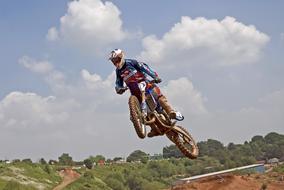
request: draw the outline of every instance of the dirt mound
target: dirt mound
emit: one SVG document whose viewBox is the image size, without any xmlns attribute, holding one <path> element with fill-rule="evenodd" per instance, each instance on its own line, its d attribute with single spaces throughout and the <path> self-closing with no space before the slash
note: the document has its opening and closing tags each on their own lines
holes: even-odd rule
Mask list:
<svg viewBox="0 0 284 190">
<path fill-rule="evenodd" d="M 67 168 L 65 169 L 60 171 L 60 175 L 64 178 L 69 178 L 74 179 L 75 178 L 76 179 L 81 176 L 80 175 L 80 174 L 73 170 L 69 168 Z"/>
<path fill-rule="evenodd" d="M 79 178 L 80 176 L 80 174 L 73 170 L 69 168 L 67 168 L 65 169 L 60 171 L 59 174 L 63 179 L 63 181 L 57 186 L 52 190 L 60 190 L 67 186 L 69 184 L 73 182 Z"/>
<path fill-rule="evenodd" d="M 229 175 L 219 176 L 215 176 L 208 178 L 203 179 L 193 182 L 173 187 L 172 190 L 259 190 L 263 189 L 270 190 L 284 190 L 284 181 L 281 180 L 283 176 L 279 175 L 279 174 L 272 177 L 270 176 L 260 175 L 254 174 L 256 175 L 239 176 L 228 174 Z"/>
</svg>

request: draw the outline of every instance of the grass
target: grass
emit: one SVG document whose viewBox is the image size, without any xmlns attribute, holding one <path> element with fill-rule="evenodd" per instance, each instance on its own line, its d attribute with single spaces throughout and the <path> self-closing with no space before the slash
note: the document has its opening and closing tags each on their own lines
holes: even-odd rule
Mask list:
<svg viewBox="0 0 284 190">
<path fill-rule="evenodd" d="M 6 186 L 7 182 L 7 181 L 0 179 L 0 188 L 1 190 Z"/>
<path fill-rule="evenodd" d="M 273 169 L 274 172 L 283 173 L 284 173 L 284 164 L 280 164 L 282 165 L 279 165 Z"/>
<path fill-rule="evenodd" d="M 74 182 L 68 185 L 64 190 L 88 190 L 92 189 L 101 190 L 113 190 L 105 184 L 102 180 L 95 177 L 92 172 L 88 171 L 86 173 L 77 180 Z"/>
<path fill-rule="evenodd" d="M 36 188 L 30 185 L 23 185 L 15 181 L 10 181 L 0 190 L 36 190 Z"/>
<path fill-rule="evenodd" d="M 58 174 L 53 166 L 47 165 L 36 164 L 32 164 L 19 163 L 17 166 L 24 169 L 23 175 L 36 179 L 40 182 L 45 183 L 47 182 L 47 180 L 54 184 L 59 183 L 57 182 L 61 181 L 61 177 Z"/>
<path fill-rule="evenodd" d="M 5 180 L 0 178 L 0 190 L 7 190 L 4 188 L 11 188 L 16 190 L 19 186 L 20 190 L 33 189 L 35 189 L 34 185 L 35 186 L 39 185 L 43 185 L 49 188 L 51 188 L 57 185 L 61 180 L 61 178 L 56 171 L 57 170 L 53 167 L 54 166 L 37 164 L 33 163 L 34 164 L 19 162 L 20 163 L 6 164 L 1 164 L 0 167 L 0 177 L 2 176 L 7 178 L 8 177 L 12 178 L 12 181 L 9 182 Z M 29 185 L 23 185 L 20 183 L 25 183 L 27 184 L 32 183 Z"/>
</svg>

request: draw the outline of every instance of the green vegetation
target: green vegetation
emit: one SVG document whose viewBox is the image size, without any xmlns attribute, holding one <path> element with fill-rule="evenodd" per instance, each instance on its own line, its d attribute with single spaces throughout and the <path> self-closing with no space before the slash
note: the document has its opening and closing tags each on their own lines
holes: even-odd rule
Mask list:
<svg viewBox="0 0 284 190">
<path fill-rule="evenodd" d="M 174 144 L 163 148 L 163 154 L 152 158 L 146 153 L 140 150 L 133 151 L 127 158 L 127 162 L 123 163 L 121 157 L 116 157 L 112 160 L 108 159 L 101 155 L 94 156 L 90 156 L 83 161 L 74 162 L 68 153 L 63 153 L 57 160 L 51 160 L 47 163 L 42 157 L 38 163 L 34 163 L 28 158 L 23 160 L 15 159 L 11 164 L 7 164 L 3 161 L 0 162 L 0 190 L 31 190 L 36 189 L 40 186 L 48 190 L 53 188 L 62 180 L 59 176 L 58 171 L 64 168 L 74 166 L 82 166 L 84 163 L 86 167 L 76 170 L 82 175 L 79 179 L 67 186 L 64 190 L 89 190 L 93 189 L 102 190 L 156 190 L 169 188 L 170 185 L 178 179 L 195 175 L 217 171 L 245 165 L 252 164 L 259 160 L 267 160 L 273 158 L 284 159 L 284 136 L 276 133 L 270 133 L 263 137 L 259 135 L 253 137 L 250 141 L 243 144 L 238 144 L 230 143 L 226 146 L 214 139 L 210 139 L 198 143 L 200 151 L 200 155 L 197 159 L 193 160 L 184 157 Z M 273 169 L 275 172 L 284 173 L 284 166 L 280 165 Z"/>
<path fill-rule="evenodd" d="M 64 153 L 58 158 L 59 160 L 59 164 L 62 165 L 70 166 L 74 165 L 74 163 L 71 156 L 70 157 L 68 153 Z"/>
<path fill-rule="evenodd" d="M 46 164 L 40 164 L 32 163 L 24 159 L 23 161 L 10 164 L 0 164 L 0 190 L 14 190 L 18 189 L 23 190 L 31 190 L 38 189 L 38 187 L 45 187 L 49 190 L 62 180 L 56 171 L 56 168 Z"/>
<path fill-rule="evenodd" d="M 64 190 L 89 190 L 93 189 L 100 190 L 113 190 L 105 184 L 101 179 L 95 177 L 92 172 L 86 171 L 83 176 L 78 179 L 78 180 L 64 188 Z"/>
<path fill-rule="evenodd" d="M 212 157 L 218 160 L 222 164 L 224 164 L 227 168 L 239 166 L 253 163 L 257 160 L 266 160 L 273 158 L 280 158 L 278 159 L 284 158 L 284 135 L 278 134 L 273 132 L 268 134 L 264 137 L 258 135 L 253 137 L 250 142 L 245 142 L 243 145 L 239 144 L 229 143 L 227 147 L 218 141 L 210 139 L 206 141 L 198 142 L 198 146 L 200 150 L 200 156 L 207 156 Z"/>
<path fill-rule="evenodd" d="M 283 164 L 281 165 L 280 165 L 274 168 L 273 171 L 276 172 L 284 174 L 284 164 Z"/>
<path fill-rule="evenodd" d="M 11 181 L 7 182 L 7 183 L 3 189 L 4 190 L 36 190 L 36 188 L 30 185 L 23 185 L 15 181 Z"/>
<path fill-rule="evenodd" d="M 14 164 L 15 167 L 22 168 L 24 169 L 23 174 L 24 175 L 28 177 L 38 179 L 39 182 L 41 182 L 45 183 L 47 180 L 51 182 L 51 183 L 55 183 L 61 180 L 61 179 L 56 172 L 56 168 L 46 164 L 42 165 L 43 164 L 33 164 L 17 163 L 19 164 Z"/>
<path fill-rule="evenodd" d="M 149 157 L 149 155 L 144 152 L 140 150 L 137 150 L 133 152 L 127 157 L 127 162 L 131 162 L 140 161 L 143 163 L 146 163 L 148 161 Z"/>
<path fill-rule="evenodd" d="M 6 186 L 7 182 L 7 181 L 0 179 L 0 189 L 2 189 Z"/>
<path fill-rule="evenodd" d="M 92 169 L 93 165 L 93 164 L 92 160 L 88 158 L 89 159 L 85 159 L 83 162 L 86 167 L 86 168 L 91 169 Z"/>
</svg>

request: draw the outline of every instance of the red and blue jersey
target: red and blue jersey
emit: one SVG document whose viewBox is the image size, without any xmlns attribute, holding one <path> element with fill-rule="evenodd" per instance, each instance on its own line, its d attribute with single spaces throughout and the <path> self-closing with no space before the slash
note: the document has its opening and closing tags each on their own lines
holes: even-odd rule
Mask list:
<svg viewBox="0 0 284 190">
<path fill-rule="evenodd" d="M 146 89 L 153 89 L 154 92 L 156 97 L 160 97 L 162 95 L 160 91 L 159 87 L 154 84 L 147 83 L 149 81 L 148 76 L 152 77 L 154 79 L 158 77 L 158 74 L 153 70 L 146 64 L 142 62 L 138 62 L 137 60 L 131 59 L 125 59 L 125 62 L 121 69 L 116 68 L 116 91 L 117 91 L 121 88 L 123 88 L 123 83 L 125 82 L 129 89 L 132 95 L 135 95 L 139 100 L 141 103 L 141 92 L 139 88 L 138 83 L 143 82 L 141 81 L 146 81 L 146 85 Z"/>
<path fill-rule="evenodd" d="M 131 83 L 138 83 L 142 81 L 147 81 L 147 76 L 154 78 L 158 77 L 158 74 L 153 70 L 146 64 L 142 62 L 138 62 L 137 60 L 131 59 L 125 59 L 125 62 L 121 69 L 116 68 L 116 88 L 122 88 L 123 86 L 123 82 L 125 82 L 127 86 Z"/>
</svg>

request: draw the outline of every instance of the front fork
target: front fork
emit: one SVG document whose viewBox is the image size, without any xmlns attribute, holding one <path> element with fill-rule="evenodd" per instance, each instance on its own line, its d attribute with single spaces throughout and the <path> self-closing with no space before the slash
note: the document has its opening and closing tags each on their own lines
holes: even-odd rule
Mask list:
<svg viewBox="0 0 284 190">
<path fill-rule="evenodd" d="M 141 107 L 142 113 L 144 117 L 147 115 L 147 111 L 146 98 L 145 92 L 146 88 L 146 82 L 143 81 L 143 82 L 138 83 L 138 86 L 141 92 Z"/>
</svg>

